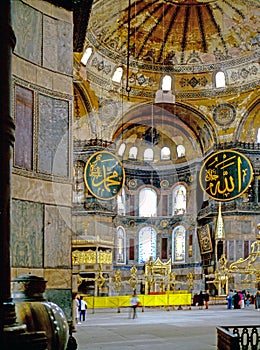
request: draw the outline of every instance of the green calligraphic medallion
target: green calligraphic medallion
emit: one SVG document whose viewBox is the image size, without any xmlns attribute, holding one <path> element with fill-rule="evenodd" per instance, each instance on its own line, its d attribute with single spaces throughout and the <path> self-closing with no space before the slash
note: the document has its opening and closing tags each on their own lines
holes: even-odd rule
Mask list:
<svg viewBox="0 0 260 350">
<path fill-rule="evenodd" d="M 242 195 L 248 188 L 253 178 L 253 171 L 252 166 L 248 158 L 244 155 L 238 152 L 231 150 L 224 150 L 213 153 L 205 160 L 200 171 L 200 184 L 202 189 L 213 199 L 219 201 L 230 201 Z"/>
<path fill-rule="evenodd" d="M 97 152 L 91 156 L 87 162 L 85 167 L 84 174 L 85 183 L 87 187 L 91 194 L 97 198 L 104 200 L 109 200 L 117 196 L 124 184 L 125 180 L 125 174 L 124 169 L 120 161 L 116 156 L 109 152 L 105 151 L 100 151 L 102 152 Z"/>
</svg>

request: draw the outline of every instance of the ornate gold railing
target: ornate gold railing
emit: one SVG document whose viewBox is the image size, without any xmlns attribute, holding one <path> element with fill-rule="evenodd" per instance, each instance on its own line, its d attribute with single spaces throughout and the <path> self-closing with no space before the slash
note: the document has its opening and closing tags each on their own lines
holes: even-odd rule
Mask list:
<svg viewBox="0 0 260 350">
<path fill-rule="evenodd" d="M 97 251 L 89 249 L 90 250 L 84 251 L 76 250 L 72 252 L 72 265 L 95 264 L 108 264 L 106 265 L 112 264 L 112 252 L 108 251 Z"/>
<path fill-rule="evenodd" d="M 251 251 L 248 256 L 244 259 L 240 258 L 236 261 L 228 265 L 228 261 L 226 258 L 224 253 L 219 260 L 219 264 L 220 268 L 215 270 L 215 276 L 214 280 L 209 283 L 213 283 L 219 291 L 225 290 L 225 295 L 229 294 L 228 293 L 228 284 L 230 277 L 236 274 L 245 275 L 243 282 L 248 284 L 252 283 L 256 284 L 260 283 L 260 224 L 257 225 L 258 232 L 256 236 L 256 240 L 251 244 Z"/>
</svg>

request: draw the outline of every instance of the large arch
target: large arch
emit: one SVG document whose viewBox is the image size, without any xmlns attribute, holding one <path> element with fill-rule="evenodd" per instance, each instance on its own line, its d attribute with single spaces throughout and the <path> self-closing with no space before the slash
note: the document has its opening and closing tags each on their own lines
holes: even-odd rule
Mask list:
<svg viewBox="0 0 260 350">
<path fill-rule="evenodd" d="M 141 125 L 144 127 L 152 127 L 170 138 L 171 138 L 178 133 L 183 135 L 192 144 L 195 151 L 203 155 L 209 151 L 217 141 L 217 134 L 212 124 L 205 116 L 193 108 L 189 106 L 179 103 L 173 104 L 165 103 L 163 104 L 148 104 L 140 105 L 130 110 L 123 116 L 121 125 L 118 126 L 114 133 L 113 140 L 114 141 L 126 138 L 127 136 L 131 135 L 133 129 Z"/>
</svg>

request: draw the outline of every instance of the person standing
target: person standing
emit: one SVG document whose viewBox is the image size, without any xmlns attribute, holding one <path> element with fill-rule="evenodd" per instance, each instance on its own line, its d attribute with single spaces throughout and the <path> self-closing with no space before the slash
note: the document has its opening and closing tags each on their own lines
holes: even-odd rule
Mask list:
<svg viewBox="0 0 260 350">
<path fill-rule="evenodd" d="M 135 292 L 134 293 L 131 298 L 130 300 L 130 304 L 133 310 L 133 318 L 134 320 L 137 316 L 137 314 L 136 310 L 139 303 L 139 300 Z"/>
<path fill-rule="evenodd" d="M 206 309 L 208 309 L 209 303 L 209 290 L 206 290 L 206 292 L 204 296 L 205 306 Z"/>
<path fill-rule="evenodd" d="M 228 305 L 227 306 L 228 309 L 232 309 L 233 297 L 234 293 L 232 289 L 231 288 L 227 296 Z"/>
<path fill-rule="evenodd" d="M 73 313 L 74 319 L 76 324 L 80 324 L 80 300 L 78 295 L 75 295 L 74 299 L 73 297 Z"/>
<path fill-rule="evenodd" d="M 201 290 L 198 296 L 198 308 L 201 309 L 203 308 L 204 304 L 204 296 Z"/>
<path fill-rule="evenodd" d="M 81 303 L 80 316 L 80 322 L 83 321 L 83 323 L 86 319 L 87 303 L 83 298 L 83 296 L 81 296 L 80 299 Z"/>
<path fill-rule="evenodd" d="M 246 292 L 245 299 L 245 303 L 247 307 L 249 307 L 251 302 L 251 297 L 249 292 L 247 290 Z"/>
<path fill-rule="evenodd" d="M 240 296 L 238 292 L 238 291 L 235 290 L 234 293 L 233 297 L 234 303 L 234 309 L 240 309 L 240 305 L 239 304 L 240 300 Z"/>
<path fill-rule="evenodd" d="M 256 308 L 259 312 L 260 310 L 260 291 L 258 290 L 255 295 L 255 310 Z"/>
</svg>

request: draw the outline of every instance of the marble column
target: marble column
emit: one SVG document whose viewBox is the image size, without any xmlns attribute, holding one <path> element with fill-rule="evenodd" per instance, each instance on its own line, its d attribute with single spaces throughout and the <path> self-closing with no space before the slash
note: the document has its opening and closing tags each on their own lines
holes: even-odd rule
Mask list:
<svg viewBox="0 0 260 350">
<path fill-rule="evenodd" d="M 16 310 L 15 305 L 11 297 L 11 265 L 10 260 L 11 212 L 11 186 L 12 164 L 15 126 L 13 118 L 11 116 L 11 78 L 12 70 L 11 66 L 12 60 L 12 55 L 15 45 L 15 35 L 12 29 L 11 22 L 11 0 L 4 0 L 0 2 L 0 254 L 1 258 L 0 279 L 1 288 L 0 289 L 0 342 L 2 350 L 43 350 L 47 348 L 47 339 L 45 331 L 33 332 L 27 332 L 27 325 L 16 323 Z"/>
<path fill-rule="evenodd" d="M 0 300 L 1 308 L 0 312 L 1 326 L 1 339 L 0 343 L 3 344 L 4 328 L 15 324 L 15 306 L 11 299 L 10 280 L 10 220 L 11 186 L 11 179 L 12 159 L 14 139 L 14 122 L 11 116 L 11 66 L 12 54 L 15 44 L 15 37 L 11 25 L 11 0 L 5 0 L 0 2 L 0 80 L 0 183 L 1 181 L 0 190 L 0 254 L 1 258 L 0 281 L 1 285 L 0 292 Z"/>
</svg>

